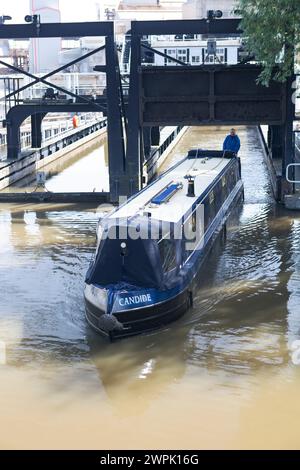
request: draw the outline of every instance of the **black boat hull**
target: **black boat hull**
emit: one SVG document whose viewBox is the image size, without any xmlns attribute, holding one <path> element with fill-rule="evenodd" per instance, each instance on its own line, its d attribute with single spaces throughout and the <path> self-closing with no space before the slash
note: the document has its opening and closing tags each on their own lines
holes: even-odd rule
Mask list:
<svg viewBox="0 0 300 470">
<path fill-rule="evenodd" d="M 101 310 L 92 304 L 87 300 L 85 300 L 86 318 L 90 326 L 98 332 L 107 337 L 112 341 L 118 339 L 152 331 L 162 327 L 180 318 L 190 307 L 192 303 L 192 293 L 187 289 L 175 297 L 164 302 L 146 307 L 120 312 L 109 316 L 110 320 L 114 316 L 113 321 L 106 321 L 108 316 Z"/>
<path fill-rule="evenodd" d="M 217 238 L 224 233 L 222 229 L 225 225 L 228 218 L 231 214 L 234 207 L 238 206 L 240 201 L 243 200 L 243 187 L 241 184 L 239 188 L 223 216 L 222 220 L 206 244 L 203 256 L 197 263 L 194 277 L 186 288 L 177 295 L 165 301 L 156 304 L 152 304 L 146 307 L 134 308 L 113 313 L 109 315 L 85 298 L 86 316 L 87 321 L 92 328 L 99 333 L 109 338 L 111 341 L 143 333 L 147 333 L 163 327 L 172 322 L 178 319 L 192 306 L 193 300 L 193 293 L 197 284 L 197 279 L 201 272 L 201 266 L 209 253 Z"/>
</svg>

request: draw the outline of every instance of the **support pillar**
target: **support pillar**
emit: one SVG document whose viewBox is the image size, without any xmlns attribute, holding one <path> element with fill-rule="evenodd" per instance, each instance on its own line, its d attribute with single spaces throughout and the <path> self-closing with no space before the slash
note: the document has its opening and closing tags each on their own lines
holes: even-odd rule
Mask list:
<svg viewBox="0 0 300 470">
<path fill-rule="evenodd" d="M 42 145 L 42 121 L 45 116 L 46 116 L 46 113 L 38 113 L 31 115 L 31 147 L 34 148 L 40 148 Z"/>
<path fill-rule="evenodd" d="M 110 192 L 110 197 L 112 202 L 118 202 L 119 196 L 123 196 L 128 195 L 128 184 L 125 172 L 125 149 L 123 133 L 122 113 L 121 106 L 121 100 L 119 82 L 117 67 L 114 38 L 112 35 L 106 37 L 106 66 L 107 88 L 107 132 L 109 159 L 109 170 Z"/>
<path fill-rule="evenodd" d="M 21 142 L 20 127 L 22 123 L 27 116 L 21 108 L 21 106 L 16 106 L 11 108 L 8 112 L 6 117 L 7 139 L 7 160 L 17 160 L 21 151 Z"/>
<path fill-rule="evenodd" d="M 294 192 L 294 185 L 286 180 L 286 169 L 289 164 L 295 162 L 295 149 L 294 142 L 293 123 L 295 116 L 295 105 L 293 97 L 294 91 L 293 86 L 295 81 L 295 77 L 293 74 L 286 82 L 286 119 L 283 128 L 283 147 L 282 170 L 281 198 L 283 201 L 285 194 L 290 194 Z M 290 178 L 294 180 L 294 171 L 290 170 Z"/>
<path fill-rule="evenodd" d="M 269 127 L 269 131 L 270 135 L 268 135 L 268 143 L 271 150 L 271 154 L 273 159 L 282 159 L 283 151 L 283 130 L 282 126 L 274 125 L 270 126 Z"/>
<path fill-rule="evenodd" d="M 20 127 L 21 126 L 14 123 L 12 123 L 9 121 L 6 122 L 7 128 L 7 159 L 10 160 L 17 160 L 21 151 Z"/>
<path fill-rule="evenodd" d="M 146 160 L 150 157 L 151 153 L 151 128 L 149 127 L 144 127 L 143 130 L 143 137 L 144 147 L 143 152 Z M 144 163 L 142 162 L 141 162 L 142 164 Z"/>
<path fill-rule="evenodd" d="M 139 115 L 140 115 L 139 104 L 140 99 L 139 94 L 139 75 L 141 40 L 140 36 L 132 33 L 131 42 L 131 53 L 130 76 L 129 101 L 128 108 L 128 114 L 129 118 L 128 123 L 128 136 L 126 158 L 126 171 L 129 176 L 130 182 L 130 194 L 133 194 L 141 189 L 141 172 L 140 161 L 141 157 L 140 153 L 141 141 L 141 131 Z"/>
<path fill-rule="evenodd" d="M 160 143 L 160 130 L 159 126 L 153 126 L 155 127 L 151 127 L 151 145 L 154 146 L 158 146 Z"/>
</svg>

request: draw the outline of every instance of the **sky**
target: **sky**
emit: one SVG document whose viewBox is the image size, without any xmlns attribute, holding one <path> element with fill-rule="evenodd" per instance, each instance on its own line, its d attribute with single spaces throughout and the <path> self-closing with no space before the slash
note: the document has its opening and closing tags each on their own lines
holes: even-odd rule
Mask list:
<svg viewBox="0 0 300 470">
<path fill-rule="evenodd" d="M 101 2 L 101 0 L 95 1 L 97 0 L 60 0 L 61 19 L 65 22 L 70 21 L 92 21 L 97 19 L 96 12 L 96 4 Z M 0 15 L 10 15 L 14 19 L 10 23 L 24 23 L 24 16 L 30 12 L 30 0 L 0 0 Z"/>
</svg>

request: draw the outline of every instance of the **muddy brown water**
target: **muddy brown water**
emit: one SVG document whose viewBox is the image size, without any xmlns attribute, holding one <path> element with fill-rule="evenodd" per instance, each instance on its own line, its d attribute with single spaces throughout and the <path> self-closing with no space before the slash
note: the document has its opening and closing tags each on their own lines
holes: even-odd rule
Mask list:
<svg viewBox="0 0 300 470">
<path fill-rule="evenodd" d="M 226 243 L 217 242 L 204 267 L 193 308 L 183 318 L 160 331 L 110 344 L 89 329 L 84 319 L 83 280 L 95 245 L 95 231 L 99 209 L 82 205 L 38 205 L 4 204 L 0 207 L 0 447 L 5 449 L 24 448 L 161 448 L 300 448 L 300 405 L 299 401 L 300 371 L 297 342 L 300 338 L 300 216 L 275 205 L 256 132 L 254 128 L 238 128 L 242 143 L 241 155 L 246 204 L 231 218 Z M 190 128 L 168 160 L 167 165 L 182 157 L 188 148 L 198 146 L 212 148 L 220 147 L 226 128 Z M 84 158 L 88 160 L 92 187 L 99 168 L 105 176 L 105 153 L 100 141 L 99 159 L 90 156 L 97 148 L 73 163 L 81 169 Z M 74 183 L 74 173 L 80 181 L 80 174 L 70 165 L 63 172 L 57 171 L 46 183 L 61 188 Z M 99 186 L 105 181 L 99 170 Z M 83 185 L 89 189 L 88 176 Z"/>
</svg>

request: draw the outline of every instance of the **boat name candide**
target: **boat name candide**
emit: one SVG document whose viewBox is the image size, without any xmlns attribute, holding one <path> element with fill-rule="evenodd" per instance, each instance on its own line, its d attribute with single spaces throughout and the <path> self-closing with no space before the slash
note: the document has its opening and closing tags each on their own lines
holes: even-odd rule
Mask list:
<svg viewBox="0 0 300 470">
<path fill-rule="evenodd" d="M 134 304 L 138 304 L 146 302 L 151 302 L 152 300 L 151 295 L 149 294 L 142 294 L 144 295 L 140 295 L 132 296 L 128 297 L 119 299 L 119 303 L 121 307 Z"/>
</svg>

